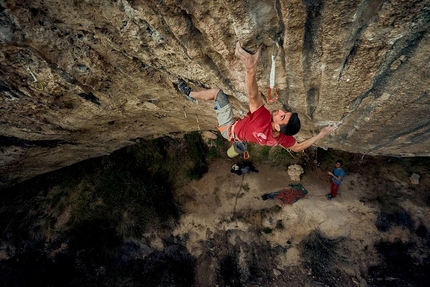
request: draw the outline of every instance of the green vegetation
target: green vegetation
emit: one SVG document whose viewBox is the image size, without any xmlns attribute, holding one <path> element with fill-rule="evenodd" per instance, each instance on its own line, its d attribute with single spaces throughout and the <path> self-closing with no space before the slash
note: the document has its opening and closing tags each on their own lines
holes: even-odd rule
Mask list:
<svg viewBox="0 0 430 287">
<path fill-rule="evenodd" d="M 2 261 L 2 280 L 11 286 L 29 286 L 32 284 L 46 286 L 100 286 L 100 282 L 110 282 L 114 285 L 119 282 L 127 282 L 127 286 L 140 286 L 146 282 L 147 286 L 164 282 L 160 274 L 167 274 L 178 277 L 174 281 L 190 285 L 194 277 L 192 273 L 194 261 L 182 251 L 173 256 L 186 256 L 181 259 L 181 264 L 175 264 L 175 259 L 166 258 L 153 265 L 152 269 L 133 272 L 143 264 L 133 254 L 142 251 L 138 245 L 126 243 L 141 239 L 144 233 L 152 231 L 161 232 L 170 232 L 181 211 L 179 202 L 173 200 L 173 182 L 186 185 L 190 180 L 201 178 L 209 169 L 206 159 L 208 150 L 199 133 L 186 134 L 183 140 L 176 140 L 168 137 L 151 140 L 142 140 L 138 144 L 116 151 L 109 156 L 93 159 L 46 174 L 2 191 L 0 210 L 0 227 L 3 231 L 1 240 L 14 245 L 9 251 L 10 259 Z M 29 275 L 21 279 L 15 285 L 11 283 L 22 271 Z M 121 277 L 111 278 L 105 274 L 118 274 L 117 265 L 122 267 Z M 149 275 L 142 278 L 133 278 L 136 274 Z"/>
<path fill-rule="evenodd" d="M 187 144 L 188 148 L 189 155 L 189 159 L 194 162 L 194 166 L 188 170 L 187 174 L 190 179 L 199 180 L 208 170 L 208 165 L 206 159 L 207 151 L 207 147 L 203 141 L 199 132 L 191 132 L 193 133 L 186 134 L 184 138 Z"/>
<path fill-rule="evenodd" d="M 287 168 L 289 165 L 298 163 L 301 159 L 301 154 L 293 152 L 277 146 L 273 147 L 268 146 L 264 146 L 253 144 L 248 144 L 248 148 L 250 156 L 250 160 L 251 160 L 255 163 L 271 163 L 276 166 L 281 166 L 279 167 Z"/>
<path fill-rule="evenodd" d="M 262 146 L 260 149 L 260 155 L 263 160 L 269 160 L 270 151 L 271 147 L 267 146 Z"/>
<path fill-rule="evenodd" d="M 225 140 L 221 134 L 222 133 L 217 133 L 217 138 L 214 140 L 209 140 L 208 145 L 207 159 L 212 160 L 226 155 L 226 151 L 229 147 L 229 142 Z"/>
</svg>

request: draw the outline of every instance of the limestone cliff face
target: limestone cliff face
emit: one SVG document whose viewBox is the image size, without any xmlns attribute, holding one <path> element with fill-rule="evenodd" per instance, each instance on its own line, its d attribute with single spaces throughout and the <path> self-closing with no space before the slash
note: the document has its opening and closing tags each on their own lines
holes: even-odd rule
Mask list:
<svg viewBox="0 0 430 287">
<path fill-rule="evenodd" d="M 258 80 L 262 93 L 267 94 L 273 54 L 277 54 L 275 83 L 279 94 L 278 103 L 268 105 L 271 110 L 285 104 L 300 114 L 304 126 L 297 138 L 301 140 L 316 133 L 324 125 L 335 122 L 341 125 L 335 134 L 320 141 L 316 145 L 365 154 L 401 156 L 429 156 L 430 68 L 430 1 L 407 0 L 313 1 L 232 0 L 210 1 L 206 0 L 172 1 L 141 0 L 131 1 L 59 0 L 4 1 L 0 2 L 0 100 L 1 130 L 0 187 L 92 157 L 107 154 L 139 139 L 196 130 L 215 130 L 213 103 L 193 103 L 186 101 L 176 88 L 177 78 L 184 78 L 194 89 L 219 87 L 232 96 L 238 115 L 246 113 L 247 109 L 243 66 L 234 55 L 234 47 L 238 40 L 246 50 L 253 51 L 262 43 L 263 49 L 258 70 Z"/>
</svg>

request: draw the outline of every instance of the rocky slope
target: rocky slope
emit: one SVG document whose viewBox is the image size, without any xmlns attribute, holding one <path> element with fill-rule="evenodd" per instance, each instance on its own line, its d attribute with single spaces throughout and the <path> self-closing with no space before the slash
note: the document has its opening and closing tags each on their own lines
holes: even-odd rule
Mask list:
<svg viewBox="0 0 430 287">
<path fill-rule="evenodd" d="M 429 103 L 430 39 L 429 35 L 430 1 L 409 0 L 387 1 L 377 0 L 355 1 L 273 1 L 267 0 L 227 1 L 159 1 L 149 0 L 125 1 L 58 1 L 54 0 L 18 1 L 1 0 L 0 5 L 0 153 L 0 187 L 5 187 L 33 176 L 89 158 L 106 154 L 135 142 L 139 139 L 178 134 L 194 130 L 214 130 L 215 121 L 211 103 L 194 104 L 184 100 L 175 87 L 178 78 L 183 78 L 196 89 L 216 86 L 233 96 L 238 115 L 245 113 L 247 105 L 244 87 L 244 69 L 233 54 L 237 40 L 249 51 L 254 51 L 261 43 L 263 50 L 258 72 L 259 85 L 263 94 L 267 94 L 272 57 L 275 53 L 276 82 L 280 100 L 269 108 L 278 108 L 283 104 L 300 113 L 303 125 L 299 140 L 314 134 L 324 125 L 335 122 L 341 125 L 336 134 L 318 142 L 318 146 L 371 155 L 412 156 L 429 156 Z"/>
</svg>

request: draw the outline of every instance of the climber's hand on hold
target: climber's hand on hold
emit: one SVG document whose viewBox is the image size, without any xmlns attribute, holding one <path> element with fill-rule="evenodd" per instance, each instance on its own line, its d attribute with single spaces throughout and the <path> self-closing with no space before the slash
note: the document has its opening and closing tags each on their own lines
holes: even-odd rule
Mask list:
<svg viewBox="0 0 430 287">
<path fill-rule="evenodd" d="M 239 42 L 237 42 L 235 51 L 235 55 L 242 61 L 244 65 L 247 70 L 255 70 L 257 65 L 258 60 L 261 52 L 262 46 L 261 44 L 254 54 L 253 55 L 242 48 Z"/>
<path fill-rule="evenodd" d="M 323 135 L 331 134 L 334 131 L 338 128 L 337 124 L 332 124 L 328 126 L 327 126 L 322 129 L 320 133 Z"/>
</svg>

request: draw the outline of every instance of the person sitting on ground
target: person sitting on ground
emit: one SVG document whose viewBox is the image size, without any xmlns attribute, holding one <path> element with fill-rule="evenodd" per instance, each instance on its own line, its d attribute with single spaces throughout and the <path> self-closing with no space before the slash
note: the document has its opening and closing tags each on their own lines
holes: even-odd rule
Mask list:
<svg viewBox="0 0 430 287">
<path fill-rule="evenodd" d="M 346 173 L 342 167 L 343 165 L 343 161 L 338 159 L 335 163 L 335 167 L 334 167 L 332 172 L 327 172 L 330 177 L 330 181 L 331 191 L 330 193 L 326 195 L 329 200 L 336 197 L 338 188 L 342 181 Z"/>
<path fill-rule="evenodd" d="M 259 92 L 256 78 L 257 64 L 262 48 L 261 44 L 255 54 L 250 54 L 243 49 L 238 41 L 236 47 L 235 54 L 242 62 L 246 70 L 246 75 L 245 79 L 247 94 L 249 101 L 249 112 L 243 119 L 236 120 L 233 114 L 233 110 L 226 94 L 220 88 L 215 88 L 197 91 L 192 90 L 183 80 L 179 80 L 178 85 L 178 89 L 185 94 L 186 98 L 193 101 L 197 99 L 208 100 L 215 100 L 215 107 L 218 123 L 218 127 L 224 138 L 234 142 L 247 142 L 270 146 L 280 145 L 284 148 L 289 148 L 296 153 L 309 147 L 318 140 L 331 133 L 338 127 L 336 125 L 326 126 L 316 135 L 300 143 L 296 142 L 296 139 L 292 136 L 299 132 L 301 125 L 297 113 L 288 112 L 282 109 L 271 112 L 265 107 L 261 93 Z"/>
</svg>

